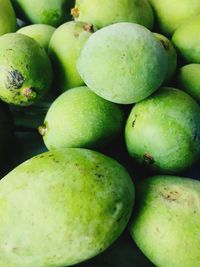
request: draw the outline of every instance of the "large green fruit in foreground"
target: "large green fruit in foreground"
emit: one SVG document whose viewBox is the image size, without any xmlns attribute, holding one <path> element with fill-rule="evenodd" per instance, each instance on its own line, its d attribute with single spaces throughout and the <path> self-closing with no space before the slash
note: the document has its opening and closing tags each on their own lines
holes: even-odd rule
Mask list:
<svg viewBox="0 0 200 267">
<path fill-rule="evenodd" d="M 72 7 L 73 1 L 71 0 L 19 0 L 12 0 L 13 5 L 19 18 L 21 18 L 31 23 L 32 24 L 48 24 L 56 27 L 60 25 L 64 22 L 69 18 L 70 10 L 71 5 Z"/>
<path fill-rule="evenodd" d="M 17 24 L 16 17 L 14 11 L 10 2 L 10 0 L 0 0 L 0 36 L 2 35 L 10 32 L 14 32 L 16 29 Z"/>
<path fill-rule="evenodd" d="M 43 126 L 39 127 L 39 130 L 43 137 L 46 146 L 51 149 L 66 147 L 81 147 L 90 148 L 99 147 L 114 139 L 121 131 L 123 126 L 123 114 L 120 108 L 115 104 L 105 100 L 95 94 L 86 87 L 80 87 L 69 90 L 58 97 L 53 103 L 47 113 Z"/>
<path fill-rule="evenodd" d="M 186 178 L 169 176 L 155 176 L 143 181 L 138 188 L 137 209 L 130 229 L 132 237 L 142 251 L 156 266 L 163 267 L 199 267 L 200 259 L 200 190 L 200 182 L 198 181 Z"/>
<path fill-rule="evenodd" d="M 176 48 L 179 52 L 180 54 L 187 62 L 192 63 L 200 63 L 200 15 L 193 17 L 189 20 L 185 21 L 180 27 L 178 27 L 174 34 L 172 38 L 172 41 Z M 200 5 L 200 0 L 199 3 Z"/>
<path fill-rule="evenodd" d="M 187 22 L 189 18 L 194 16 L 200 13 L 200 1 L 198 0 L 166 0 L 168 1 L 162 0 L 149 0 L 154 10 L 159 27 L 161 32 L 169 36 L 171 36 L 178 27 L 183 23 Z"/>
<path fill-rule="evenodd" d="M 19 166 L 2 179 L 0 183 L 0 215 L 1 219 L 0 236 L 0 266 L 13 267 L 57 267 L 68 266 L 83 261 L 100 253 L 109 246 L 122 232 L 126 226 L 132 211 L 134 199 L 134 187 L 131 179 L 127 172 L 119 163 L 108 157 L 96 152 L 84 149 L 67 148 L 69 149 L 57 150 L 41 154 L 25 162 Z"/>
<path fill-rule="evenodd" d="M 115 23 L 122 22 L 131 22 L 140 24 L 150 29 L 153 27 L 153 20 L 154 20 L 152 8 L 147 0 L 100 0 L 102 1 L 96 0 L 76 0 L 75 8 L 72 10 L 72 14 L 76 20 L 83 21 L 93 24 L 98 29 Z"/>
<path fill-rule="evenodd" d="M 184 66 L 179 69 L 177 77 L 178 83 L 182 89 L 192 96 L 200 103 L 200 64 L 190 64 Z"/>
<path fill-rule="evenodd" d="M 112 102 L 123 104 L 128 104 L 137 102 L 147 97 L 159 88 L 165 77 L 167 69 L 167 55 L 162 45 L 150 31 L 144 27 L 140 25 L 132 23 L 118 23 L 106 27 L 94 33 L 87 41 L 81 53 L 81 55 L 78 61 L 78 71 L 84 81 L 90 89 L 100 96 Z"/>
<path fill-rule="evenodd" d="M 78 73 L 76 64 L 81 51 L 87 40 L 90 36 L 92 34 L 93 30 L 92 26 L 86 23 L 82 22 L 76 22 L 72 21 L 62 25 L 58 28 L 57 28 L 52 37 L 49 46 L 49 53 L 52 59 L 53 64 L 56 75 L 56 87 L 59 91 L 63 92 L 71 88 L 83 85 L 85 84 Z"/>
<path fill-rule="evenodd" d="M 0 37 L 0 67 L 1 71 L 0 80 L 0 99 L 8 103 L 26 106 L 32 104 L 42 97 L 46 93 L 50 87 L 52 82 L 52 69 L 50 61 L 46 53 L 45 52 L 36 41 L 29 37 L 18 33 L 9 33 Z"/>
<path fill-rule="evenodd" d="M 174 88 L 165 87 L 161 89 L 152 96 L 137 104 L 133 107 L 126 124 L 125 134 L 126 142 L 129 154 L 138 161 L 162 173 L 174 173 L 179 172 L 189 167 L 200 158 L 200 106 L 189 95 L 182 91 Z"/>
<path fill-rule="evenodd" d="M 28 36 L 32 38 L 39 43 L 41 47 L 42 47 L 48 52 L 49 43 L 52 36 L 55 30 L 56 29 L 52 26 L 44 24 L 32 24 L 34 25 L 30 25 L 20 28 L 17 32 Z"/>
</svg>

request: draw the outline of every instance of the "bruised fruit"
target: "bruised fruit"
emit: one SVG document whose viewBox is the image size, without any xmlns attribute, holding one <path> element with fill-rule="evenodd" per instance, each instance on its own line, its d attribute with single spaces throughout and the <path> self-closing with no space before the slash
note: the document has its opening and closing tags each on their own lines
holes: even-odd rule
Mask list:
<svg viewBox="0 0 200 267">
<path fill-rule="evenodd" d="M 94 33 L 88 40 L 82 50 L 81 55 L 78 61 L 78 71 L 87 86 L 97 94 L 102 97 L 112 102 L 123 104 L 128 104 L 137 102 L 147 97 L 157 90 L 165 78 L 167 69 L 167 55 L 162 45 L 150 31 L 141 25 L 130 23 L 118 23 L 106 27 Z"/>
<path fill-rule="evenodd" d="M 178 83 L 183 90 L 192 96 L 200 103 L 200 64 L 191 64 L 183 66 L 179 69 L 177 77 Z"/>
<path fill-rule="evenodd" d="M 36 41 L 29 37 L 18 33 L 10 33 L 0 37 L 0 67 L 1 71 L 0 80 L 0 99 L 8 103 L 25 106 L 32 104 L 42 97 L 46 92 L 50 88 L 52 80 L 52 69 L 50 61 L 46 53 L 45 52 Z"/>
<path fill-rule="evenodd" d="M 200 259 L 200 240 L 199 236 L 200 230 L 200 182 L 198 181 L 187 178 L 170 176 L 155 176 L 143 181 L 138 187 L 137 195 L 138 197 L 136 201 L 137 207 L 130 229 L 132 237 L 138 246 L 142 251 L 156 266 L 163 267 L 199 267 Z"/>
<path fill-rule="evenodd" d="M 17 32 L 28 36 L 32 38 L 39 43 L 41 47 L 43 47 L 48 53 L 48 48 L 51 37 L 53 34 L 55 30 L 55 28 L 49 25 L 43 24 L 35 24 L 33 25 L 29 25 L 19 29 Z"/>
<path fill-rule="evenodd" d="M 84 21 L 92 24 L 98 29 L 109 25 L 120 22 L 132 22 L 140 24 L 145 26 L 150 29 L 153 27 L 153 12 L 151 6 L 147 0 L 110 0 L 112 1 L 104 0 L 76 0 L 75 8 L 72 9 L 71 12 L 75 19 L 80 21 Z"/>
<path fill-rule="evenodd" d="M 43 126 L 39 127 L 39 131 L 43 136 L 44 142 L 48 149 L 52 149 L 66 147 L 81 147 L 90 148 L 99 147 L 107 143 L 110 141 L 121 132 L 123 125 L 123 114 L 119 107 L 115 104 L 103 99 L 95 94 L 86 87 L 80 87 L 69 90 L 58 97 L 51 106 L 46 116 Z"/>
<path fill-rule="evenodd" d="M 1 219 L 0 236 L 0 266 L 13 267 L 50 267 L 67 266 L 75 264 L 90 258 L 100 253 L 108 247 L 122 232 L 126 226 L 130 217 L 134 201 L 134 185 L 129 175 L 126 171 L 118 162 L 104 155 L 90 150 L 69 148 L 43 153 L 23 163 L 11 172 L 0 181 L 0 215 Z"/>
<path fill-rule="evenodd" d="M 93 31 L 92 25 L 86 23 L 80 22 L 76 22 L 72 21 L 64 24 L 59 27 L 54 33 L 50 41 L 49 48 L 49 55 L 51 56 L 54 68 L 56 75 L 56 86 L 59 91 L 63 92 L 71 88 L 83 85 L 85 84 L 78 73 L 76 65 L 77 61 L 83 46 Z"/>
<path fill-rule="evenodd" d="M 180 27 L 178 27 L 174 34 L 172 38 L 172 41 L 175 46 L 180 54 L 187 62 L 192 63 L 200 63 L 200 15 L 193 17 L 189 20 L 185 21 Z M 199 3 L 200 5 L 200 0 Z"/>
<path fill-rule="evenodd" d="M 179 172 L 189 167 L 200 158 L 200 108 L 193 98 L 179 89 L 164 87 L 150 97 L 135 105 L 132 110 L 127 121 L 125 131 L 126 144 L 129 154 L 139 162 L 157 171 L 164 173 L 174 173 Z"/>
<path fill-rule="evenodd" d="M 19 18 L 20 18 L 31 23 L 32 24 L 46 24 L 57 27 L 69 19 L 70 9 L 72 7 L 73 1 L 69 0 L 33 0 L 12 0 L 13 5 Z"/>
<path fill-rule="evenodd" d="M 177 54 L 175 49 L 173 45 L 169 39 L 163 35 L 158 33 L 154 33 L 154 34 L 162 44 L 167 54 L 168 62 L 168 67 L 166 77 L 164 81 L 164 83 L 166 83 L 170 81 L 174 75 L 177 67 Z"/>
<path fill-rule="evenodd" d="M 7 33 L 15 31 L 17 26 L 17 22 L 15 14 L 12 6 L 10 0 L 0 0 L 0 36 Z"/>
<path fill-rule="evenodd" d="M 158 26 L 159 24 L 160 31 L 168 36 L 172 36 L 172 35 L 177 28 L 183 23 L 187 22 L 188 19 L 200 13 L 200 1 L 198 0 L 166 0 L 168 1 L 160 0 L 149 0 L 154 10 L 157 21 Z"/>
</svg>

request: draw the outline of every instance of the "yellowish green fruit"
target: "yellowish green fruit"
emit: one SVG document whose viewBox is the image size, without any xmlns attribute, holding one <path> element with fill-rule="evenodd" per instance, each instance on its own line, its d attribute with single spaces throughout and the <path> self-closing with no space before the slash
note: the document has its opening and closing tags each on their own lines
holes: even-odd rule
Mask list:
<svg viewBox="0 0 200 267">
<path fill-rule="evenodd" d="M 112 140 L 121 132 L 123 125 L 123 114 L 120 108 L 115 104 L 105 100 L 94 93 L 86 87 L 79 87 L 67 91 L 58 97 L 53 103 L 47 113 L 43 126 L 39 127 L 39 131 L 43 137 L 45 144 L 48 149 L 53 149 L 67 147 L 76 147 L 93 148 L 100 147 Z"/>
<path fill-rule="evenodd" d="M 57 150 L 39 155 L 23 163 L 11 172 L 0 181 L 0 215 L 1 219 L 0 236 L 0 266 L 13 267 L 55 267 L 70 266 L 90 258 L 100 253 L 113 243 L 119 236 L 126 226 L 130 217 L 134 201 L 134 185 L 129 175 L 123 167 L 113 159 L 96 152 L 84 149 L 69 149 Z"/>
<path fill-rule="evenodd" d="M 12 6 L 10 0 L 0 0 L 0 36 L 7 33 L 15 31 L 17 26 L 17 22 L 15 14 Z"/>
<path fill-rule="evenodd" d="M 137 197 L 137 208 L 130 229 L 132 237 L 138 246 L 142 251 L 156 266 L 163 267 L 199 267 L 200 259 L 200 235 L 200 182 L 189 178 L 169 176 L 156 176 L 146 179 L 138 186 Z"/>
<path fill-rule="evenodd" d="M 0 37 L 0 67 L 1 71 L 0 80 L 0 99 L 8 103 L 16 105 L 26 106 L 32 104 L 38 100 L 47 92 L 51 85 L 53 76 L 51 64 L 47 54 L 45 52 L 36 41 L 29 37 L 22 34 L 16 33 L 9 33 Z"/>
<path fill-rule="evenodd" d="M 140 24 L 150 29 L 153 27 L 153 22 L 154 20 L 152 8 L 147 0 L 110 0 L 112 1 L 104 0 L 76 0 L 75 7 L 71 12 L 75 19 L 79 21 L 84 21 L 93 24 L 97 29 L 102 28 L 111 24 L 122 22 L 131 22 Z"/>
<path fill-rule="evenodd" d="M 19 29 L 17 32 L 28 36 L 32 38 L 39 43 L 41 47 L 43 47 L 48 53 L 48 48 L 50 40 L 55 30 L 55 28 L 49 25 L 43 24 L 32 24 L 34 25 L 29 25 Z"/>
<path fill-rule="evenodd" d="M 91 35 L 93 33 L 93 29 L 92 25 L 82 22 L 76 22 L 72 21 L 64 24 L 57 28 L 52 37 L 50 41 L 49 48 L 49 55 L 51 56 L 54 68 L 56 75 L 56 86 L 59 91 L 63 92 L 71 88 L 79 86 L 84 85 L 84 83 L 77 70 L 76 64 L 81 51 L 84 45 L 87 40 Z"/>
</svg>

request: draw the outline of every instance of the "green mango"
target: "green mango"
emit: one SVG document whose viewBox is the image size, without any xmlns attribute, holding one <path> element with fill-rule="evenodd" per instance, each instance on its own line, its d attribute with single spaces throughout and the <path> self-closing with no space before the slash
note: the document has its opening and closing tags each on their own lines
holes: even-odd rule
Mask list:
<svg viewBox="0 0 200 267">
<path fill-rule="evenodd" d="M 79 87 L 77 86 L 85 85 L 79 74 L 77 70 L 76 64 L 81 51 L 87 40 L 89 38 L 93 31 L 92 25 L 82 22 L 77 22 L 71 21 L 64 24 L 57 28 L 52 37 L 50 41 L 49 48 L 49 54 L 52 60 L 56 78 L 55 85 L 58 91 L 63 92 L 74 87 Z"/>
<path fill-rule="evenodd" d="M 168 36 L 172 36 L 175 30 L 183 23 L 187 22 L 188 19 L 200 13 L 200 1 L 198 0 L 166 0 L 168 1 L 162 0 L 149 0 L 149 1 L 152 6 L 153 7 L 156 19 L 156 23 L 159 27 L 159 30 L 164 34 Z"/>
<path fill-rule="evenodd" d="M 167 55 L 162 45 L 148 29 L 140 25 L 132 23 L 118 23 L 105 27 L 91 35 L 82 50 L 77 64 L 79 73 L 87 86 L 97 94 L 109 101 L 121 104 L 129 104 L 137 102 L 147 97 L 157 90 L 162 83 L 166 75 L 167 67 Z"/>
<path fill-rule="evenodd" d="M 114 23 L 123 22 L 132 22 L 140 24 L 152 30 L 154 18 L 152 8 L 147 0 L 110 0 L 112 1 L 104 0 L 76 0 L 75 4 L 75 8 L 73 8 L 71 12 L 75 19 L 79 21 L 84 21 L 93 24 L 95 28 L 99 29 Z"/>
<path fill-rule="evenodd" d="M 69 19 L 70 15 L 70 9 L 73 5 L 75 1 L 69 0 L 33 0 L 35 1 L 29 0 L 12 0 L 13 5 L 18 16 L 20 18 L 31 23 L 32 24 L 47 24 L 56 27 L 60 25 Z"/>
<path fill-rule="evenodd" d="M 0 36 L 7 33 L 15 31 L 17 26 L 17 22 L 15 14 L 12 6 L 10 0 L 0 0 Z"/>
<path fill-rule="evenodd" d="M 156 266 L 163 267 L 199 267 L 200 259 L 200 235 L 200 181 L 189 179 L 189 178 L 169 176 L 154 176 L 143 181 L 137 188 L 137 198 L 136 202 L 137 206 L 130 228 L 131 235 L 138 246 L 143 252 Z"/>
<path fill-rule="evenodd" d="M 52 104 L 46 115 L 43 126 L 39 126 L 39 131 L 43 137 L 45 144 L 49 150 L 58 148 L 73 147 L 96 148 L 108 143 L 116 137 L 121 131 L 123 127 L 123 114 L 120 108 L 115 104 L 105 100 L 98 96 L 86 87 L 79 87 L 67 91 L 58 97 Z"/>
<path fill-rule="evenodd" d="M 45 52 L 36 41 L 29 37 L 22 34 L 16 33 L 9 33 L 0 37 L 0 67 L 1 71 L 0 82 L 0 98 L 4 101 L 15 105 L 24 106 L 31 105 L 42 97 L 48 90 L 51 86 L 53 74 L 50 60 Z"/>
<path fill-rule="evenodd" d="M 150 97 L 138 103 L 133 107 L 126 124 L 125 133 L 126 144 L 129 154 L 140 163 L 145 165 L 161 173 L 177 173 L 189 167 L 197 161 L 200 157 L 200 107 L 193 98 L 186 93 L 178 89 L 167 87 L 163 87 Z"/>
<path fill-rule="evenodd" d="M 48 52 L 49 43 L 52 36 L 55 30 L 55 28 L 49 25 L 43 24 L 33 24 L 35 25 L 30 25 L 20 28 L 17 32 L 28 36 L 32 38 L 39 43 L 40 46 L 42 47 Z"/>
<path fill-rule="evenodd" d="M 59 267 L 68 266 L 79 263 L 100 253 L 112 244 L 123 231 L 129 220 L 132 210 L 134 202 L 134 185 L 127 171 L 118 163 L 114 160 L 108 157 L 94 151 L 83 149 L 69 148 L 43 153 L 25 162 L 12 171 L 0 181 L 0 215 L 1 219 L 0 236 L 0 266 L 13 267 Z"/>
<path fill-rule="evenodd" d="M 193 97 L 200 103 L 200 64 L 189 64 L 180 68 L 178 71 L 177 77 L 178 83 L 182 89 Z"/>
<path fill-rule="evenodd" d="M 175 47 L 178 51 L 181 56 L 189 63 L 200 63 L 200 14 L 197 16 L 193 17 L 190 19 L 184 22 L 181 26 L 177 28 L 173 35 L 172 40 L 173 43 Z M 200 5 L 200 0 L 199 3 Z"/>
</svg>

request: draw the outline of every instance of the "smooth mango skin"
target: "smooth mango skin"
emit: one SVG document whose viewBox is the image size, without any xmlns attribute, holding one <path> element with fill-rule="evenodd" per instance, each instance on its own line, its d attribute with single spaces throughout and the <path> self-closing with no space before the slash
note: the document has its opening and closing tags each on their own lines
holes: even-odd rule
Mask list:
<svg viewBox="0 0 200 267">
<path fill-rule="evenodd" d="M 155 16 L 157 21 L 156 22 L 159 26 L 161 33 L 168 36 L 172 36 L 176 29 L 183 23 L 187 22 L 189 18 L 191 18 L 196 15 L 200 13 L 200 1 L 198 0 L 169 0 L 165 1 L 161 0 L 149 0 L 154 10 Z"/>
<path fill-rule="evenodd" d="M 189 64 L 180 68 L 178 72 L 177 77 L 178 83 L 182 89 L 193 97 L 200 103 L 200 64 Z"/>
<path fill-rule="evenodd" d="M 174 34 L 173 33 L 172 41 L 175 47 L 183 58 L 189 63 L 200 63 L 200 15 L 193 17 L 189 20 L 185 21 L 181 26 L 177 28 Z M 200 1 L 199 4 L 200 6 Z"/>
<path fill-rule="evenodd" d="M 69 18 L 70 9 L 71 5 L 72 7 L 73 1 L 69 0 L 33 0 L 35 1 L 29 0 L 12 0 L 12 3 L 19 18 L 21 18 L 26 21 L 30 22 L 32 24 L 47 24 L 52 26 L 57 27 L 63 23 Z"/>
<path fill-rule="evenodd" d="M 52 59 L 53 64 L 57 79 L 56 80 L 56 86 L 59 92 L 63 92 L 74 87 L 79 87 L 77 86 L 85 85 L 79 74 L 77 70 L 76 64 L 81 51 L 84 45 L 87 40 L 91 35 L 93 31 L 92 26 L 87 23 L 81 22 L 76 22 L 72 21 L 64 24 L 57 28 L 52 37 L 50 41 L 49 48 L 49 54 Z"/>
<path fill-rule="evenodd" d="M 131 22 L 140 24 L 152 30 L 154 18 L 152 8 L 147 0 L 114 0 L 110 1 L 106 0 L 76 0 L 75 7 L 72 11 L 72 15 L 74 15 L 75 19 L 79 21 L 84 21 L 92 24 L 98 29 L 102 28 L 111 24 L 122 22 Z"/>
<path fill-rule="evenodd" d="M 9 33 L 0 37 L 0 67 L 1 71 L 0 80 L 0 99 L 8 103 L 21 106 L 26 106 L 30 105 L 34 103 L 38 100 L 50 89 L 53 75 L 51 63 L 49 58 L 45 51 L 40 46 L 36 41 L 29 37 L 19 33 Z"/>
<path fill-rule="evenodd" d="M 116 137 L 121 132 L 124 123 L 122 110 L 115 104 L 105 100 L 98 96 L 86 87 L 79 87 L 67 91 L 61 95 L 53 102 L 46 115 L 43 126 L 38 128 L 43 137 L 45 144 L 49 150 L 58 148 L 73 147 L 96 148 L 108 143 Z"/>
<path fill-rule="evenodd" d="M 163 267 L 199 267 L 200 257 L 200 201 L 200 182 L 198 181 L 183 177 L 167 176 L 155 176 L 143 181 L 137 188 L 138 196 L 136 201 L 137 207 L 130 229 L 131 235 L 138 246 L 142 251 L 156 266 Z"/>
<path fill-rule="evenodd" d="M 129 154 L 139 162 L 161 173 L 177 173 L 189 167 L 199 159 L 200 155 L 200 108 L 196 101 L 186 93 L 178 89 L 167 87 L 163 87 L 150 97 L 136 104 L 133 108 L 126 123 L 125 134 L 126 143 Z"/>
<path fill-rule="evenodd" d="M 137 102 L 147 97 L 157 90 L 163 81 L 165 77 L 167 69 L 167 56 L 162 45 L 152 33 L 147 29 L 140 25 L 132 23 L 118 23 L 103 28 L 92 35 L 88 40 L 83 48 L 79 59 L 77 63 L 79 73 L 82 78 L 88 87 L 101 97 L 112 102 L 123 104 L 129 104 Z"/>
<path fill-rule="evenodd" d="M 15 14 L 12 6 L 10 0 L 0 0 L 0 36 L 7 33 L 15 31 L 17 26 L 17 22 Z"/>
<path fill-rule="evenodd" d="M 176 71 L 177 65 L 177 54 L 175 49 L 172 43 L 168 38 L 163 35 L 158 33 L 154 33 L 155 37 L 156 36 L 163 46 L 167 54 L 168 62 L 168 66 L 166 76 L 164 82 L 165 83 L 170 82 L 174 75 Z"/>
<path fill-rule="evenodd" d="M 70 148 L 43 153 L 27 161 L 20 165 L 6 176 L 0 182 L 0 215 L 1 219 L 0 238 L 0 266 L 13 267 L 56 267 L 69 266 L 80 262 L 90 258 L 100 253 L 109 246 L 122 232 L 126 226 L 132 211 L 134 200 L 134 185 L 129 175 L 126 171 L 118 162 L 104 155 L 90 150 Z"/>
<path fill-rule="evenodd" d="M 52 36 L 55 30 L 56 29 L 52 26 L 44 24 L 32 24 L 34 25 L 30 25 L 20 28 L 17 32 L 28 36 L 32 38 L 39 43 L 41 47 L 42 47 L 48 52 L 49 43 Z"/>
</svg>

